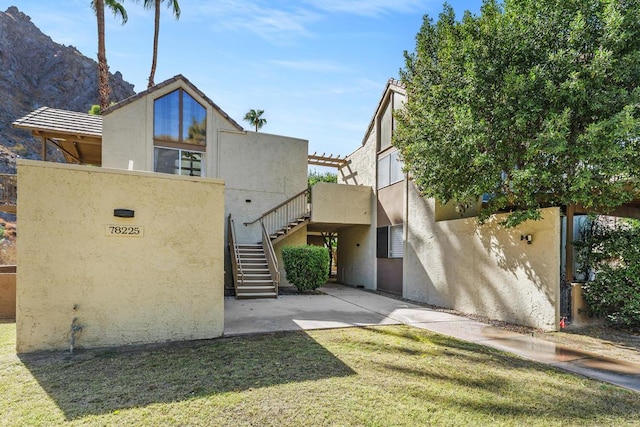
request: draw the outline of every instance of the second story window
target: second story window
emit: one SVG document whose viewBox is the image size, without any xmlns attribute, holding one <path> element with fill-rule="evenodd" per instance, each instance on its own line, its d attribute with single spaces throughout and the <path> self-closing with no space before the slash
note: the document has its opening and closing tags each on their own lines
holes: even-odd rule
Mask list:
<svg viewBox="0 0 640 427">
<path fill-rule="evenodd" d="M 154 100 L 154 145 L 176 148 L 198 149 L 194 146 L 206 146 L 206 109 L 181 88 Z"/>
<path fill-rule="evenodd" d="M 204 176 L 204 153 L 206 149 L 206 109 L 181 88 L 154 100 L 154 172 L 194 176 Z"/>
<path fill-rule="evenodd" d="M 402 171 L 403 163 L 399 155 L 399 151 L 396 150 L 389 154 L 384 155 L 378 159 L 377 168 L 377 172 L 378 176 L 377 181 L 378 183 L 377 188 L 379 189 L 404 180 L 404 175 Z"/>
</svg>

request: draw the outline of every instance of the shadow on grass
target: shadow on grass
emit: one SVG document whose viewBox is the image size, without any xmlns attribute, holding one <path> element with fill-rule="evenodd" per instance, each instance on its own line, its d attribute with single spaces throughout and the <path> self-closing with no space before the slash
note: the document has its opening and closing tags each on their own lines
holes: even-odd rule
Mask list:
<svg viewBox="0 0 640 427">
<path fill-rule="evenodd" d="M 354 371 L 302 331 L 247 337 L 235 337 L 146 348 L 85 351 L 72 355 L 60 356 L 49 354 L 23 355 L 19 357 L 41 386 L 70 420 L 93 414 L 102 414 L 157 403 L 167 403 L 216 394 L 241 391 L 287 383 L 353 375 Z"/>
<path fill-rule="evenodd" d="M 398 384 L 411 384 L 400 392 L 442 408 L 449 408 L 466 413 L 475 413 L 484 416 L 501 416 L 534 419 L 545 419 L 561 422 L 572 420 L 577 424 L 618 417 L 640 422 L 640 395 L 614 386 L 581 377 L 545 364 L 523 359 L 498 350 L 423 330 L 400 327 L 364 327 L 372 336 L 364 336 L 364 343 L 371 347 L 372 354 L 385 354 L 391 357 L 371 359 L 388 376 L 395 377 Z M 606 425 L 606 420 L 595 424 Z M 379 348 L 373 348 L 376 342 Z"/>
</svg>

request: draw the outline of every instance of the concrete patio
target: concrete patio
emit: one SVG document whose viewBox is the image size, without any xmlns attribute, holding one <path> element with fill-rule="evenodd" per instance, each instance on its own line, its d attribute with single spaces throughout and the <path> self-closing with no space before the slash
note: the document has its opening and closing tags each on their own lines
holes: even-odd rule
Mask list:
<svg viewBox="0 0 640 427">
<path fill-rule="evenodd" d="M 272 300 L 237 300 L 233 298 L 225 298 L 225 336 L 301 330 L 362 326 L 403 324 L 428 330 L 512 353 L 522 357 L 557 367 L 561 369 L 613 384 L 636 391 L 640 391 L 640 365 L 604 357 L 575 348 L 570 348 L 533 337 L 495 327 L 460 316 L 438 311 L 342 285 L 328 284 L 320 289 L 325 295 L 284 295 Z"/>
</svg>

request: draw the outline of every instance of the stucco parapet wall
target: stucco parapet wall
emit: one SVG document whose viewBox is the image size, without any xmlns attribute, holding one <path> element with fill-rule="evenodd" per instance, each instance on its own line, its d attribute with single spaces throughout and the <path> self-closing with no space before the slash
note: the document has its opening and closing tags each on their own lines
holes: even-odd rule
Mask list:
<svg viewBox="0 0 640 427">
<path fill-rule="evenodd" d="M 18 203 L 20 207 L 20 243 L 17 248 L 16 337 L 16 349 L 18 353 L 75 348 L 95 348 L 160 342 L 215 338 L 222 334 L 224 318 L 224 184 L 222 180 L 33 161 L 19 161 L 18 166 Z M 115 209 L 130 209 L 135 216 L 118 217 Z"/>
<path fill-rule="evenodd" d="M 46 162 L 35 160 L 17 159 L 17 166 L 29 166 L 43 168 L 48 168 L 74 170 L 81 172 L 92 173 L 119 174 L 133 176 L 150 177 L 159 179 L 178 180 L 197 182 L 203 182 L 224 185 L 224 180 L 220 179 L 190 176 L 175 175 L 141 171 L 110 168 L 71 164 L 50 162 Z"/>
<path fill-rule="evenodd" d="M 319 182 L 312 187 L 312 208 L 311 221 L 319 223 L 341 224 L 364 225 L 371 225 L 371 202 L 373 194 L 372 188 L 368 186 L 360 186 Z"/>
</svg>

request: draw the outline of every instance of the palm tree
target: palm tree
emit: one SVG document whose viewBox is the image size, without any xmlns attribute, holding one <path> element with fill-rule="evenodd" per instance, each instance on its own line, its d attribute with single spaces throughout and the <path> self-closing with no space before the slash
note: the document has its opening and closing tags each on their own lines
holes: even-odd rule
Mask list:
<svg viewBox="0 0 640 427">
<path fill-rule="evenodd" d="M 105 4 L 113 12 L 114 16 L 120 16 L 122 20 L 122 24 L 126 24 L 128 17 L 126 11 L 121 3 L 116 0 L 91 0 L 91 6 L 96 13 L 98 34 L 98 63 L 99 85 L 99 101 L 101 110 L 108 108 L 110 95 L 109 74 L 106 56 L 105 39 L 105 29 L 104 18 Z"/>
<path fill-rule="evenodd" d="M 160 21 L 160 5 L 164 0 L 144 0 L 144 7 L 149 9 L 153 7 L 155 11 L 154 31 L 153 52 L 151 69 L 148 81 L 148 89 L 155 85 L 154 78 L 157 65 L 157 59 L 158 45 Z M 168 0 L 168 8 L 172 9 L 174 17 L 178 20 L 181 12 L 178 0 Z"/>
<path fill-rule="evenodd" d="M 255 131 L 258 132 L 258 129 L 262 128 L 263 125 L 267 123 L 267 120 L 261 117 L 265 110 L 256 110 L 252 109 L 245 115 L 243 120 L 248 122 L 255 126 Z"/>
</svg>

